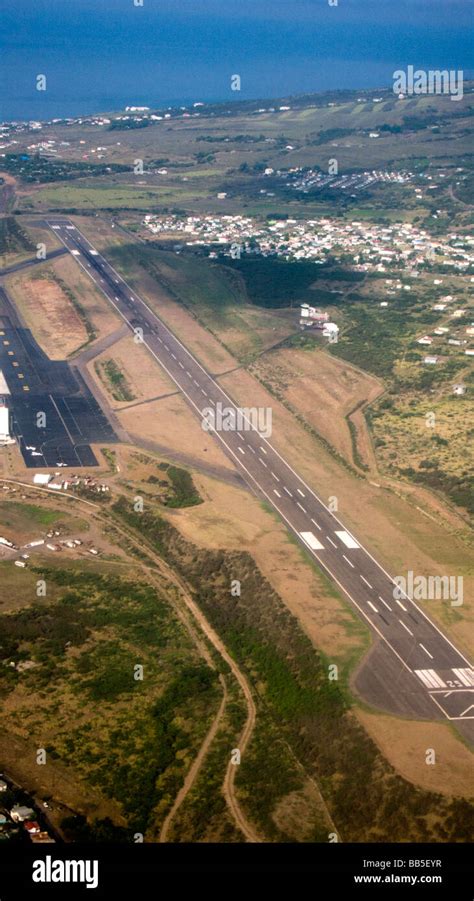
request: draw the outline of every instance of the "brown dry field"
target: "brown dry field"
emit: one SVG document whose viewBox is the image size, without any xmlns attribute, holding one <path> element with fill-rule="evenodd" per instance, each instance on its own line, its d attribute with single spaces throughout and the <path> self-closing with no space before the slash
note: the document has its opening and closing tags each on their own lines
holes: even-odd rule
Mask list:
<svg viewBox="0 0 474 901">
<path fill-rule="evenodd" d="M 73 291 L 96 332 L 97 338 L 101 338 L 111 333 L 122 324 L 122 320 L 101 292 L 97 289 L 92 281 L 70 255 L 56 259 L 50 264 L 59 277 Z"/>
<path fill-rule="evenodd" d="M 402 720 L 386 715 L 370 713 L 365 710 L 358 709 L 356 715 L 364 727 L 380 748 L 387 759 L 404 778 L 428 791 L 434 791 L 449 796 L 474 797 L 473 762 L 472 753 L 457 737 L 449 725 L 440 723 L 415 722 L 408 720 Z M 427 765 L 425 756 L 427 749 L 435 749 L 435 765 Z"/>
<path fill-rule="evenodd" d="M 309 351 L 285 348 L 264 355 L 250 369 L 272 387 L 280 398 L 289 404 L 348 461 L 353 462 L 352 446 L 349 428 L 345 418 L 360 401 L 373 401 L 383 390 L 381 383 L 374 377 L 361 371 L 323 351 Z M 359 450 L 365 462 L 371 443 L 362 415 L 356 422 L 360 433 Z"/>
<path fill-rule="evenodd" d="M 120 410 L 143 400 L 148 400 L 172 393 L 177 391 L 176 386 L 159 365 L 144 345 L 135 343 L 130 333 L 96 357 L 88 365 L 88 370 L 96 381 L 98 377 L 94 367 L 96 363 L 103 363 L 113 359 L 125 377 L 127 384 L 135 398 L 135 401 L 117 401 L 113 396 L 110 383 L 107 378 L 98 380 L 114 410 Z"/>
<path fill-rule="evenodd" d="M 157 401 L 152 401 L 146 404 L 122 409 L 118 414 L 120 421 L 129 434 L 153 441 L 162 446 L 172 448 L 181 453 L 185 453 L 211 466 L 221 466 L 233 472 L 234 465 L 223 452 L 212 437 L 201 428 L 200 424 L 183 399 L 177 395 Z"/>
<path fill-rule="evenodd" d="M 44 277 L 34 278 L 29 271 L 14 274 L 6 279 L 6 285 L 23 318 L 43 349 L 51 359 L 64 359 L 86 343 L 88 339 L 87 331 L 84 323 L 69 297 L 52 276 L 48 277 L 48 272 L 54 272 L 63 283 L 68 286 L 82 307 L 97 336 L 102 337 L 111 333 L 121 322 L 105 299 L 96 289 L 90 280 L 69 255 L 55 259 L 40 269 Z"/>
<path fill-rule="evenodd" d="M 87 341 L 87 331 L 81 319 L 70 300 L 57 282 L 51 278 L 33 278 L 23 273 L 9 277 L 7 284 L 8 289 L 26 324 L 31 330 L 40 345 L 51 359 L 59 360 L 67 357 Z"/>
</svg>

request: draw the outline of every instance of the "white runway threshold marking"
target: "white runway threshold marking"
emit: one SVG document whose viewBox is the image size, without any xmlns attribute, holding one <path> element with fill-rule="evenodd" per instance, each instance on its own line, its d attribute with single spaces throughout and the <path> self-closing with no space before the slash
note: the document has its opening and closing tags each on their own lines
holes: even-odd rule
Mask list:
<svg viewBox="0 0 474 901">
<path fill-rule="evenodd" d="M 320 550 L 325 548 L 316 538 L 312 532 L 300 532 L 299 534 L 303 541 L 313 550 Z"/>
<path fill-rule="evenodd" d="M 465 668 L 461 669 L 453 669 L 453 672 L 462 683 L 467 686 L 474 686 L 474 670 L 469 668 Z"/>
<path fill-rule="evenodd" d="M 341 531 L 335 531 L 335 533 L 342 542 L 349 548 L 353 549 L 361 547 L 352 537 L 347 531 L 343 530 Z"/>
<path fill-rule="evenodd" d="M 427 688 L 445 688 L 447 687 L 445 683 L 438 675 L 434 670 L 428 669 L 426 670 L 415 670 L 414 672 Z"/>
</svg>

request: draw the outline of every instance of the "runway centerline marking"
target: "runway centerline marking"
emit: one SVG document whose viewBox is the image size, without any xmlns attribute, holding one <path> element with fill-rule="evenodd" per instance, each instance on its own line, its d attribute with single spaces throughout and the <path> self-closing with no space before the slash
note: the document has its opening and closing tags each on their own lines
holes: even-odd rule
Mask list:
<svg viewBox="0 0 474 901">
<path fill-rule="evenodd" d="M 433 655 L 428 651 L 424 645 L 420 642 L 419 645 L 422 649 L 430 658 L 430 659 L 434 659 Z"/>
<path fill-rule="evenodd" d="M 373 590 L 373 586 L 368 581 L 365 577 L 364 575 L 360 574 L 359 573 L 361 580 L 365 582 L 369 588 Z"/>
<path fill-rule="evenodd" d="M 333 547 L 337 548 L 337 546 L 335 542 L 329 537 L 331 536 L 326 535 L 327 540 L 333 545 Z"/>
<path fill-rule="evenodd" d="M 412 636 L 413 636 L 413 633 L 405 623 L 400 619 L 398 620 L 405 630 Z"/>
<path fill-rule="evenodd" d="M 353 568 L 354 568 L 354 564 L 343 554 L 343 559 Z"/>
<path fill-rule="evenodd" d="M 392 609 L 386 601 L 380 596 L 379 595 L 379 599 L 387 608 L 387 609 L 391 611 Z"/>
</svg>

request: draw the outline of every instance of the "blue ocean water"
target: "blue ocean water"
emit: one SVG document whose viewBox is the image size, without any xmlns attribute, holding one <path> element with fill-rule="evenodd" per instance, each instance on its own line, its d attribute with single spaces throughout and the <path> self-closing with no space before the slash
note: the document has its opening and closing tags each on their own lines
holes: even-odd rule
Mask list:
<svg viewBox="0 0 474 901">
<path fill-rule="evenodd" d="M 473 73 L 473 3 L 469 0 L 341 0 L 333 7 L 328 0 L 105 0 L 2 0 L 0 31 L 0 120 L 77 115 L 121 108 L 128 104 L 154 106 L 202 101 L 272 97 L 337 88 L 377 88 L 391 85 L 393 71 L 409 64 L 424 68 L 454 68 Z M 241 93 L 231 91 L 231 75 L 241 75 Z M 46 91 L 36 91 L 37 75 L 46 75 Z"/>
</svg>

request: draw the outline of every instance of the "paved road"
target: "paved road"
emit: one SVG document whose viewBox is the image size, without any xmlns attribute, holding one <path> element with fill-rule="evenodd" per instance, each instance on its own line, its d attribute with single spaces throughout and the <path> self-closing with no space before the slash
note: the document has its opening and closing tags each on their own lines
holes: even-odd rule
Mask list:
<svg viewBox="0 0 474 901">
<path fill-rule="evenodd" d="M 474 669 L 467 659 L 408 596 L 394 597 L 394 582 L 386 571 L 325 505 L 277 450 L 255 427 L 250 418 L 243 416 L 239 429 L 214 431 L 215 436 L 249 485 L 273 507 L 308 552 L 340 588 L 388 651 L 386 682 L 393 681 L 394 670 L 400 673 L 400 684 L 410 684 L 409 694 L 415 694 L 423 701 L 422 708 L 426 717 L 464 721 L 463 734 L 474 733 Z M 50 217 L 48 223 L 139 339 L 141 335 L 147 348 L 181 391 L 201 421 L 207 409 L 216 410 L 218 404 L 238 418 L 239 410 L 228 395 L 161 320 L 71 222 L 63 218 Z M 413 713 L 418 709 L 407 703 L 407 712 Z M 383 664 L 379 654 L 377 677 Z"/>
<path fill-rule="evenodd" d="M 16 272 L 42 263 L 46 263 L 51 260 L 61 256 L 67 252 L 66 248 L 62 247 L 54 250 L 47 254 L 46 259 L 37 258 L 35 257 L 12 265 L 3 269 L 0 269 L 0 278 Z"/>
</svg>

